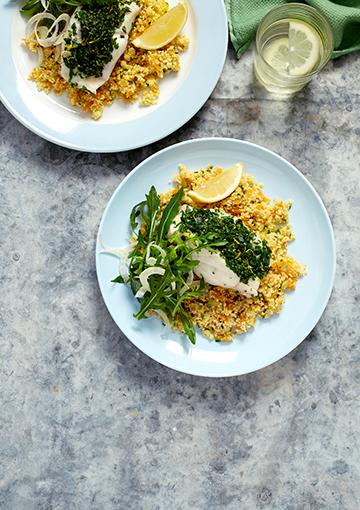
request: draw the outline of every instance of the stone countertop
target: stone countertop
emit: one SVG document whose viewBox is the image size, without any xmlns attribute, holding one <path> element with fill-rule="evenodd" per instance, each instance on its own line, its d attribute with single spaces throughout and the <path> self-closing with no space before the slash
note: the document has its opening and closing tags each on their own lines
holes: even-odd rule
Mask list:
<svg viewBox="0 0 360 510">
<path fill-rule="evenodd" d="M 253 85 L 251 50 L 238 63 L 230 49 L 223 75 L 210 100 L 188 124 L 166 139 L 145 148 L 125 153 L 103 155 L 79 153 L 50 144 L 27 130 L 0 106 L 0 233 L 1 245 L 0 284 L 0 509 L 13 510 L 249 510 L 258 509 L 289 510 L 356 510 L 360 509 L 359 416 L 360 361 L 358 277 L 360 273 L 359 236 L 360 95 L 357 88 L 360 72 L 360 56 L 354 55 L 332 62 L 306 90 L 287 101 L 275 102 Z M 95 236 L 104 207 L 121 179 L 139 162 L 160 149 L 176 142 L 203 136 L 227 136 L 248 140 L 272 149 L 296 165 L 320 192 L 333 222 L 337 242 L 338 262 L 335 288 L 325 313 L 309 337 L 292 353 L 274 365 L 250 375 L 226 379 L 208 379 L 179 374 L 147 358 L 123 337 L 106 310 L 99 291 L 94 266 Z"/>
</svg>

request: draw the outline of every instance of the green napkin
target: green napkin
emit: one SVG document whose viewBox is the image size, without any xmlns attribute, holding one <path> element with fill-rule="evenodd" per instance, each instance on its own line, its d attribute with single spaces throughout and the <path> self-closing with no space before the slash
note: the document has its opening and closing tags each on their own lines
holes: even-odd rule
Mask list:
<svg viewBox="0 0 360 510">
<path fill-rule="evenodd" d="M 311 5 L 319 11 L 326 17 L 333 29 L 335 42 L 335 49 L 332 56 L 334 58 L 360 49 L 360 0 L 307 0 L 307 4 Z M 287 3 L 287 0 L 225 0 L 229 20 L 230 36 L 238 58 L 248 47 L 255 36 L 258 25 L 264 16 L 274 7 Z"/>
</svg>

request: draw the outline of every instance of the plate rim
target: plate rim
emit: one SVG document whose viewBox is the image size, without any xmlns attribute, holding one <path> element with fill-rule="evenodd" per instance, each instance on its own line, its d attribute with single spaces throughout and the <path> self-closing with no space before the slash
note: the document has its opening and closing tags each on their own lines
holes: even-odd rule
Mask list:
<svg viewBox="0 0 360 510">
<path fill-rule="evenodd" d="M 297 348 L 309 335 L 317 325 L 323 314 L 333 291 L 336 273 L 337 258 L 336 243 L 333 227 L 329 215 L 321 197 L 308 179 L 291 163 L 286 159 L 274 151 L 255 143 L 231 137 L 200 137 L 173 144 L 160 150 L 146 158 L 135 166 L 123 180 L 119 184 L 115 189 L 106 205 L 100 221 L 96 238 L 95 255 L 95 262 L 97 279 L 102 297 L 107 310 L 115 324 L 128 341 L 146 356 L 166 367 L 174 370 L 178 372 L 200 377 L 219 378 L 237 377 L 259 371 L 271 366 L 287 356 Z M 217 373 L 199 373 L 198 371 L 189 369 L 184 370 L 163 361 L 160 361 L 150 354 L 146 352 L 125 333 L 118 324 L 114 317 L 112 312 L 107 305 L 100 278 L 98 250 L 101 246 L 100 239 L 103 226 L 108 211 L 113 201 L 118 193 L 131 177 L 133 173 L 137 172 L 150 161 L 155 158 L 180 146 L 196 144 L 200 142 L 210 143 L 215 141 L 228 142 L 234 142 L 260 150 L 270 154 L 281 160 L 292 168 L 292 169 L 305 183 L 316 197 L 324 215 L 330 236 L 331 244 L 331 254 L 333 259 L 329 284 L 321 306 L 312 326 L 306 330 L 306 334 L 285 354 L 281 355 L 270 363 L 267 363 L 255 369 L 239 373 L 224 373 L 220 375 Z"/>
<path fill-rule="evenodd" d="M 215 72 L 210 81 L 206 83 L 207 87 L 205 95 L 200 93 L 200 100 L 183 113 L 179 108 L 179 120 L 173 123 L 155 135 L 151 135 L 154 130 L 149 130 L 150 135 L 145 140 L 121 146 L 121 143 L 107 147 L 98 146 L 92 147 L 83 142 L 74 142 L 63 137 L 61 132 L 54 134 L 48 132 L 47 127 L 35 117 L 32 119 L 32 114 L 25 104 L 25 109 L 18 105 L 20 94 L 10 97 L 5 85 L 6 80 L 0 81 L 0 101 L 13 117 L 25 127 L 43 139 L 62 147 L 83 152 L 96 153 L 110 153 L 123 152 L 144 147 L 163 139 L 179 129 L 192 119 L 205 104 L 214 90 L 222 74 L 227 54 L 229 37 L 226 8 L 223 0 L 217 0 L 216 6 L 222 13 L 222 19 L 218 26 L 223 29 L 223 47 Z M 0 64 L 9 63 L 14 75 L 15 84 L 18 72 L 12 57 L 11 44 L 11 39 L 14 10 L 18 8 L 17 4 L 12 5 L 6 4 L 0 6 L 0 11 L 10 16 L 11 23 L 7 33 L 3 36 L 10 53 L 0 59 Z M 188 81 L 192 79 L 191 75 L 195 68 L 195 61 L 190 66 L 188 75 L 175 93 L 162 105 L 153 112 L 157 112 L 167 108 L 172 98 L 177 97 Z M 142 117 L 129 121 L 136 126 L 148 117 L 152 117 L 151 112 L 148 116 Z M 100 125 L 112 130 L 115 125 L 122 126 L 122 123 L 107 124 Z M 106 132 L 101 133 L 99 129 L 99 138 L 106 138 Z M 194 11 L 196 4 L 191 4 Z M 165 116 L 174 110 L 169 110 Z M 198 47 L 197 39 L 194 43 Z"/>
</svg>

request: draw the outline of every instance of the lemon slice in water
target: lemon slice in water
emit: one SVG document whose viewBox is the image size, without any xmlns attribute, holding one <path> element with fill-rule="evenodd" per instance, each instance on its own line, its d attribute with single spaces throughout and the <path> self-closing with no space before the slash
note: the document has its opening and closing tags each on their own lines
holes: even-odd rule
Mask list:
<svg viewBox="0 0 360 510">
<path fill-rule="evenodd" d="M 188 15 L 188 10 L 186 2 L 181 2 L 171 9 L 165 14 L 159 18 L 142 34 L 132 42 L 136 47 L 148 50 L 153 50 L 161 48 L 172 41 L 180 32 L 186 23 Z"/>
<path fill-rule="evenodd" d="M 314 69 L 320 58 L 320 51 L 321 45 L 319 37 L 316 31 L 307 24 L 299 21 L 290 21 L 289 26 L 289 55 L 290 59 L 289 74 L 293 76 L 302 76 L 309 73 Z"/>
<path fill-rule="evenodd" d="M 271 66 L 282 74 L 293 76 L 303 76 L 313 71 L 320 58 L 321 48 L 321 43 L 318 34 L 307 24 L 300 21 L 291 20 L 289 23 L 289 36 L 277 39 L 270 43 L 264 50 L 263 57 Z"/>
<path fill-rule="evenodd" d="M 274 69 L 278 71 L 279 73 L 287 75 L 289 70 L 289 41 L 287 37 L 283 37 L 275 40 L 271 42 L 264 48 L 263 53 L 264 60 Z"/>
</svg>

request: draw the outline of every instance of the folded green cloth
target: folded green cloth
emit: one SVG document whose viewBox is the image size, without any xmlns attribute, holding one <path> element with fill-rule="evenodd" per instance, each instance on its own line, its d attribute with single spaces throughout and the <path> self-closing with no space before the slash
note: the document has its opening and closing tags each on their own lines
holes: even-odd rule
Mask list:
<svg viewBox="0 0 360 510">
<path fill-rule="evenodd" d="M 335 42 L 335 49 L 332 56 L 334 58 L 360 49 L 360 0 L 307 0 L 307 4 L 311 5 L 319 11 L 326 17 L 333 29 Z M 232 42 L 238 57 L 246 50 L 255 36 L 258 25 L 264 16 L 274 7 L 288 3 L 286 0 L 225 0 L 228 14 L 230 33 Z"/>
</svg>

